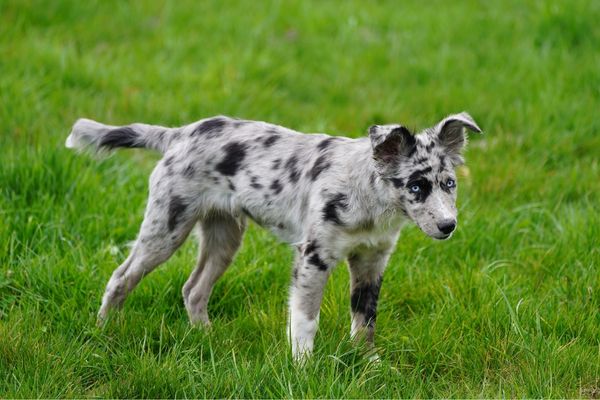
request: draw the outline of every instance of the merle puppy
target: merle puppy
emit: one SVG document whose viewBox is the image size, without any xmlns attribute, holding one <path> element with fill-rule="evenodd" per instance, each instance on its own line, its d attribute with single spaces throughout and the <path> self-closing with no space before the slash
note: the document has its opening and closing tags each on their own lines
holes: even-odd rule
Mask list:
<svg viewBox="0 0 600 400">
<path fill-rule="evenodd" d="M 377 125 L 369 127 L 368 138 L 353 139 L 322 134 L 303 134 L 277 125 L 218 116 L 176 128 L 140 124 L 109 126 L 86 119 L 77 120 L 66 142 L 68 148 L 114 149 L 118 147 L 154 149 L 165 155 L 151 174 L 145 217 L 130 255 L 114 272 L 107 285 L 98 316 L 100 324 L 111 310 L 120 306 L 142 278 L 168 259 L 184 241 L 195 225 L 201 232 L 199 261 L 182 289 L 184 303 L 192 323 L 208 325 L 207 304 L 214 284 L 230 264 L 241 242 L 248 217 L 295 247 L 296 258 L 293 268 L 289 304 L 289 332 L 293 356 L 299 358 L 312 352 L 324 287 L 333 268 L 343 259 L 347 260 L 351 276 L 351 294 L 352 336 L 364 337 L 372 345 L 378 299 L 384 270 L 404 222 L 413 221 L 428 235 L 436 239 L 449 239 L 457 224 L 455 167 L 463 163 L 461 153 L 466 142 L 465 127 L 476 132 L 482 131 L 467 113 L 448 116 L 435 126 L 414 135 L 402 125 Z"/>
</svg>

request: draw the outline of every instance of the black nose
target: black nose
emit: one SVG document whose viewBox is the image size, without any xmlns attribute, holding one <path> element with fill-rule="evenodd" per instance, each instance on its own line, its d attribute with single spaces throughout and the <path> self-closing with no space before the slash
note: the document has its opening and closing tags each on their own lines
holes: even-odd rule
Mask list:
<svg viewBox="0 0 600 400">
<path fill-rule="evenodd" d="M 450 220 L 448 221 L 444 221 L 440 223 L 437 224 L 438 229 L 445 234 L 449 234 L 453 232 L 456 226 L 456 222 L 454 220 Z"/>
</svg>

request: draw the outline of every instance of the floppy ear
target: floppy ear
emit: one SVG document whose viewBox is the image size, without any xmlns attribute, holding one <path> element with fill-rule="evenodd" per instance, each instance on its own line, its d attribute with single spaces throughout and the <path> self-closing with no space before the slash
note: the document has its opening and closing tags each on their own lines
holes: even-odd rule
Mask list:
<svg viewBox="0 0 600 400">
<path fill-rule="evenodd" d="M 449 153 L 460 155 L 466 143 L 465 128 L 478 133 L 483 132 L 468 113 L 463 112 L 461 113 L 448 116 L 438 124 L 435 130 L 437 136 L 437 140 L 441 146 L 445 147 Z"/>
<path fill-rule="evenodd" d="M 373 153 L 373 157 L 378 163 L 387 164 L 394 164 L 398 162 L 401 157 L 408 157 L 414 152 L 416 145 L 415 137 L 404 126 L 398 125 L 374 125 L 369 128 L 369 136 L 371 143 Z"/>
</svg>

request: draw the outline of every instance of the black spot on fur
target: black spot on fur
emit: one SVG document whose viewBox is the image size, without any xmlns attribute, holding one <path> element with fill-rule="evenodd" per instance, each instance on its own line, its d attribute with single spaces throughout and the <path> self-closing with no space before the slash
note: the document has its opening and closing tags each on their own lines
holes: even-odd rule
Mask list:
<svg viewBox="0 0 600 400">
<path fill-rule="evenodd" d="M 310 254 L 319 248 L 318 244 L 317 242 L 313 240 L 314 241 L 309 241 L 305 249 L 305 255 L 309 255 Z"/>
<path fill-rule="evenodd" d="M 289 179 L 291 183 L 297 183 L 300 177 L 300 173 L 297 167 L 298 160 L 295 154 L 293 156 L 289 158 L 285 165 L 285 166 L 288 171 L 289 175 Z"/>
<path fill-rule="evenodd" d="M 161 131 L 157 134 L 158 140 L 161 144 L 162 143 L 164 142 L 164 140 L 166 132 L 166 130 L 163 130 Z"/>
<path fill-rule="evenodd" d="M 283 187 L 278 179 L 275 179 L 270 186 L 270 190 L 271 188 L 274 192 L 274 194 L 278 194 L 282 191 Z"/>
<path fill-rule="evenodd" d="M 140 148 L 145 146 L 139 135 L 132 128 L 128 127 L 122 127 L 110 131 L 103 136 L 100 141 L 99 146 L 104 147 L 111 149 L 119 147 L 134 148 Z"/>
<path fill-rule="evenodd" d="M 170 201 L 168 209 L 168 220 L 167 224 L 170 231 L 173 231 L 179 222 L 180 220 L 181 214 L 185 212 L 187 205 L 181 197 L 177 196 L 173 196 Z"/>
<path fill-rule="evenodd" d="M 246 155 L 247 145 L 237 142 L 233 142 L 224 146 L 225 156 L 216 166 L 217 171 L 227 176 L 234 176 L 237 172 L 241 165 Z"/>
<path fill-rule="evenodd" d="M 338 193 L 332 197 L 329 201 L 327 201 L 323 209 L 323 216 L 324 220 L 329 221 L 337 225 L 342 225 L 344 224 L 340 218 L 338 212 L 339 209 L 345 210 L 348 206 L 347 201 L 347 196 L 342 193 Z"/>
<path fill-rule="evenodd" d="M 235 120 L 234 124 L 233 122 L 233 126 L 236 130 L 237 129 L 249 123 L 249 121 L 241 120 Z"/>
<path fill-rule="evenodd" d="M 390 180 L 394 186 L 395 188 L 399 188 L 403 186 L 404 186 L 404 181 L 400 178 L 390 178 Z"/>
<path fill-rule="evenodd" d="M 230 179 L 228 179 L 228 186 L 231 191 L 235 191 L 236 189 L 235 185 L 234 185 Z"/>
<path fill-rule="evenodd" d="M 279 169 L 280 167 L 281 161 L 282 160 L 278 158 L 273 161 L 273 167 L 271 168 L 275 169 Z"/>
<path fill-rule="evenodd" d="M 175 158 L 175 156 L 171 156 L 167 158 L 166 158 L 164 162 L 164 165 L 167 166 L 171 165 Z"/>
<path fill-rule="evenodd" d="M 308 262 L 313 265 L 317 267 L 319 268 L 317 269 L 324 271 L 328 269 L 328 265 L 320 258 L 319 254 L 315 253 L 314 253 L 308 258 Z"/>
<path fill-rule="evenodd" d="M 426 144 L 425 149 L 429 154 L 435 146 L 435 142 L 434 141 L 430 142 L 427 146 Z"/>
<path fill-rule="evenodd" d="M 182 175 L 186 178 L 189 179 L 193 177 L 195 173 L 195 169 L 193 165 L 191 164 L 189 164 L 183 171 Z"/>
<path fill-rule="evenodd" d="M 258 184 L 258 179 L 256 176 L 252 176 L 250 186 L 255 189 L 259 189 L 263 188 L 263 185 L 259 183 Z"/>
<path fill-rule="evenodd" d="M 221 133 L 223 128 L 227 123 L 224 118 L 217 117 L 206 120 L 202 122 L 192 131 L 191 136 L 195 136 L 204 135 L 208 137 L 213 137 L 217 136 Z"/>
<path fill-rule="evenodd" d="M 277 142 L 280 138 L 279 136 L 275 135 L 271 135 L 266 138 L 263 143 L 266 148 L 270 147 Z"/>
<path fill-rule="evenodd" d="M 320 150 L 324 150 L 328 148 L 333 142 L 336 139 L 332 138 L 327 138 L 319 143 L 316 147 Z"/>
<path fill-rule="evenodd" d="M 318 157 L 309 173 L 312 180 L 315 181 L 322 172 L 327 169 L 331 166 L 330 162 L 327 161 L 327 159 L 326 155 L 322 155 Z"/>
<path fill-rule="evenodd" d="M 370 283 L 366 283 L 355 288 L 354 289 L 351 296 L 351 308 L 353 312 L 363 314 L 365 318 L 365 326 L 374 327 L 376 319 L 378 299 L 383 278 L 379 277 L 376 282 Z"/>
<path fill-rule="evenodd" d="M 418 170 L 414 172 L 409 176 L 408 181 L 408 182 L 415 181 L 419 179 L 424 175 L 432 171 L 432 167 L 428 167 L 421 170 Z"/>
</svg>

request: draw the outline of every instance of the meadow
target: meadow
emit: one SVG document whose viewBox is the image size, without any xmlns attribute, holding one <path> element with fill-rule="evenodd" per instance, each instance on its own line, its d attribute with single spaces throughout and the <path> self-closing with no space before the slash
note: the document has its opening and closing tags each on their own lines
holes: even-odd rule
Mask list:
<svg viewBox="0 0 600 400">
<path fill-rule="evenodd" d="M 144 397 L 329 397 L 333 398 L 462 397 L 600 397 L 600 1 L 495 1 L 434 2 L 354 1 L 149 1 L 0 0 L 0 398 Z M 450 241 L 434 242 L 413 225 L 405 228 L 384 277 L 375 338 L 382 361 L 370 364 L 349 338 L 349 285 L 346 265 L 337 266 L 325 293 L 314 357 L 304 365 L 294 365 L 285 339 L 286 303 L 293 251 L 258 226 L 251 225 L 235 261 L 216 286 L 209 307 L 213 328 L 207 332 L 189 326 L 180 290 L 194 264 L 199 249 L 192 237 L 168 262 L 145 279 L 104 329 L 95 328 L 95 317 L 105 285 L 113 269 L 123 261 L 142 221 L 149 175 L 159 156 L 143 150 L 120 151 L 108 158 L 78 155 L 64 148 L 64 141 L 75 119 L 83 116 L 114 124 L 142 122 L 176 126 L 217 114 L 274 122 L 297 130 L 360 137 L 370 124 L 399 122 L 418 130 L 460 110 L 469 111 L 485 132 L 481 137 L 473 135 L 459 179 L 459 228 Z"/>
</svg>

